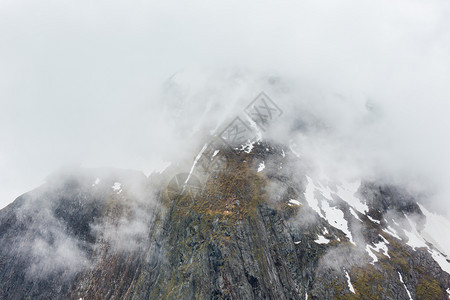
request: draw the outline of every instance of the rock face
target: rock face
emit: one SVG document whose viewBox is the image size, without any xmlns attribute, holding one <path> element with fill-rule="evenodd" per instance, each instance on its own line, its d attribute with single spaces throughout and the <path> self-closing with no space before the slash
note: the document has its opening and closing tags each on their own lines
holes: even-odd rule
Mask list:
<svg viewBox="0 0 450 300">
<path fill-rule="evenodd" d="M 364 182 L 351 189 L 334 182 L 321 182 L 308 175 L 314 173 L 310 167 L 281 146 L 255 144 L 250 148 L 237 151 L 221 148 L 203 154 L 207 163 L 199 161 L 187 177 L 185 182 L 170 181 L 177 174 L 170 171 L 147 178 L 139 172 L 111 170 L 78 170 L 55 175 L 43 186 L 22 196 L 0 212 L 0 299 L 250 299 L 448 299 L 450 290 L 450 275 L 443 270 L 450 266 L 444 255 L 419 234 L 426 225 L 426 217 L 414 198 L 398 188 Z"/>
</svg>

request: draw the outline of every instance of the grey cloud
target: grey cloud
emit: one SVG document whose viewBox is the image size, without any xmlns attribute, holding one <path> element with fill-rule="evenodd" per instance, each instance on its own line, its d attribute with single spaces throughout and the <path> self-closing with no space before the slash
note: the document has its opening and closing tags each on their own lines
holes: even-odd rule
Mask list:
<svg viewBox="0 0 450 300">
<path fill-rule="evenodd" d="M 442 1 L 380 1 L 373 3 L 348 0 L 340 3 L 303 1 L 229 2 L 213 5 L 196 0 L 189 5 L 176 1 L 138 3 L 117 1 L 62 3 L 56 1 L 32 2 L 3 2 L 0 6 L 0 41 L 4 46 L 0 51 L 0 158 L 1 206 L 7 205 L 16 196 L 40 184 L 47 174 L 62 165 L 75 162 L 88 166 L 111 166 L 142 170 L 148 173 L 195 151 L 202 136 L 216 132 L 263 89 L 285 110 L 284 121 L 274 126 L 272 134 L 330 172 L 344 176 L 364 176 L 405 183 L 428 193 L 437 207 L 448 208 L 446 199 L 450 166 L 448 134 L 450 127 L 448 116 L 450 41 L 448 30 L 449 3 Z"/>
</svg>

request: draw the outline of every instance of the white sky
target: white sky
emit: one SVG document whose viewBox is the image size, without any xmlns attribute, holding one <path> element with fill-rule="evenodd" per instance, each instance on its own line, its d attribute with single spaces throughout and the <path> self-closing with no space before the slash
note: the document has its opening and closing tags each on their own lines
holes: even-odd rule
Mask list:
<svg viewBox="0 0 450 300">
<path fill-rule="evenodd" d="M 299 88 L 298 84 L 307 82 L 326 91 L 372 99 L 382 107 L 385 118 L 384 125 L 369 133 L 354 128 L 354 113 L 328 103 L 310 106 L 338 128 L 333 149 L 346 152 L 338 137 L 350 138 L 351 149 L 361 148 L 355 155 L 367 155 L 373 166 L 378 159 L 387 170 L 398 171 L 399 176 L 411 170 L 445 190 L 450 176 L 449 142 L 450 118 L 450 3 L 444 0 L 414 1 L 316 0 L 312 1 L 173 1 L 61 1 L 1 0 L 0 9 L 0 208 L 6 205 L 19 195 L 41 184 L 47 175 L 63 165 L 77 163 L 87 166 L 112 166 L 147 171 L 158 166 L 168 151 L 178 144 L 173 142 L 178 122 L 184 125 L 202 115 L 189 114 L 186 121 L 167 118 L 167 104 L 161 94 L 161 87 L 168 78 L 181 70 L 208 68 L 218 74 L 222 69 L 247 70 L 260 74 L 275 73 L 290 79 L 294 90 Z M 197 107 L 205 106 L 208 97 L 198 97 Z M 439 202 L 445 203 L 445 193 L 441 193 Z"/>
</svg>

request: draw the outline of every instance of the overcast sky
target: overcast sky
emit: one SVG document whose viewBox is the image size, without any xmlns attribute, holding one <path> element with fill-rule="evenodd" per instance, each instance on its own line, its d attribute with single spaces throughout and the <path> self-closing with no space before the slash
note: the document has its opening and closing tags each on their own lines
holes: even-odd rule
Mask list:
<svg viewBox="0 0 450 300">
<path fill-rule="evenodd" d="M 250 98 L 257 89 L 253 79 L 272 74 L 285 78 L 293 100 L 304 111 L 309 108 L 336 129 L 333 136 L 325 141 L 296 137 L 310 146 L 303 151 L 350 153 L 352 157 L 368 157 L 364 168 L 378 167 L 399 177 L 412 173 L 440 191 L 438 203 L 444 203 L 450 172 L 449 112 L 450 106 L 450 3 L 444 0 L 412 1 L 366 1 L 362 0 L 330 1 L 175 1 L 171 0 L 159 1 L 62 1 L 0 0 L 0 208 L 21 194 L 41 184 L 47 175 L 64 165 L 77 164 L 90 167 L 108 166 L 149 171 L 160 168 L 168 153 L 176 151 L 177 132 L 193 125 L 192 119 L 203 120 L 208 101 L 224 108 L 231 102 Z M 180 85 L 181 106 L 192 108 L 192 113 L 179 116 L 170 111 L 178 105 L 164 95 L 170 77 Z M 364 127 L 357 121 L 368 103 L 374 103 L 384 120 L 375 127 Z M 350 101 L 338 101 L 331 97 L 302 97 L 302 85 L 329 95 L 341 95 Z"/>
</svg>

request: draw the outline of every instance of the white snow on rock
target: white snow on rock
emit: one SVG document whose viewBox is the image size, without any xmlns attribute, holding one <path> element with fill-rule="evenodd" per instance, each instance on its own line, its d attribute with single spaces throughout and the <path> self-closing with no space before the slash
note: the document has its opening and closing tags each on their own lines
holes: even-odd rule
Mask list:
<svg viewBox="0 0 450 300">
<path fill-rule="evenodd" d="M 296 245 L 301 243 L 301 241 L 297 241 L 293 243 L 296 244 Z"/>
<path fill-rule="evenodd" d="M 410 246 L 415 250 L 417 248 L 427 248 L 427 250 L 432 256 L 434 260 L 438 263 L 442 270 L 450 274 L 450 264 L 447 260 L 447 256 L 436 249 L 432 248 L 427 245 L 427 241 L 423 237 L 418 231 L 414 222 L 407 216 L 405 217 L 409 223 L 411 228 L 410 230 L 404 229 L 404 232 L 408 239 L 409 240 L 405 243 Z M 447 228 L 442 228 L 443 231 Z"/>
<path fill-rule="evenodd" d="M 315 240 L 313 241 L 319 244 L 328 244 L 330 241 L 322 235 L 318 235 L 318 238 Z"/>
<path fill-rule="evenodd" d="M 377 256 L 373 253 L 370 246 L 368 245 L 367 244 L 365 249 L 368 254 L 373 260 L 371 263 L 373 265 L 376 261 L 377 263 L 378 259 Z"/>
<path fill-rule="evenodd" d="M 389 241 L 388 240 L 383 237 L 385 236 L 379 235 L 387 245 L 388 243 L 389 245 Z"/>
<path fill-rule="evenodd" d="M 432 256 L 434 260 L 438 263 L 442 270 L 450 274 L 450 264 L 447 260 L 447 259 L 443 254 L 438 251 L 434 249 L 428 249 L 428 251 Z"/>
<path fill-rule="evenodd" d="M 297 200 L 291 199 L 289 201 L 289 205 L 292 206 L 293 205 L 297 205 L 298 206 L 302 204 Z"/>
<path fill-rule="evenodd" d="M 349 208 L 351 214 L 358 220 L 361 222 L 363 222 L 359 217 L 352 207 Z"/>
<path fill-rule="evenodd" d="M 314 194 L 317 189 L 326 199 L 331 200 L 331 190 L 327 187 L 319 187 L 315 186 L 311 178 L 307 176 L 308 183 L 305 192 L 305 197 L 310 207 L 319 214 L 319 216 L 328 221 L 330 225 L 342 231 L 348 238 L 352 244 L 356 245 L 353 240 L 352 235 L 348 227 L 348 224 L 344 217 L 344 213 L 339 209 L 335 207 L 330 206 L 327 200 L 321 201 L 321 207 L 319 207 L 319 203 Z M 322 212 L 323 209 L 324 215 Z"/>
<path fill-rule="evenodd" d="M 112 187 L 113 191 L 114 191 L 118 194 L 120 194 L 122 191 L 121 187 L 121 183 L 117 182 L 115 182 Z"/>
<path fill-rule="evenodd" d="M 402 238 L 397 234 L 396 230 L 389 226 L 387 228 L 383 229 L 382 230 L 386 233 L 387 233 L 392 236 L 400 240 L 402 240 Z"/>
<path fill-rule="evenodd" d="M 318 202 L 314 195 L 315 188 L 313 183 L 311 179 L 307 175 L 307 179 L 308 183 L 304 193 L 309 206 L 321 217 L 325 219 L 319 207 Z"/>
<path fill-rule="evenodd" d="M 344 213 L 339 209 L 335 207 L 331 207 L 328 203 L 327 201 L 323 201 L 322 204 L 322 209 L 323 209 L 325 213 L 326 219 L 330 225 L 342 231 L 347 236 L 349 240 L 352 244 L 356 245 L 354 241 L 353 240 L 351 231 L 349 229 L 348 224 L 344 217 Z"/>
<path fill-rule="evenodd" d="M 442 253 L 446 255 L 450 255 L 450 221 L 443 216 L 428 211 L 425 207 L 420 204 L 418 204 L 421 210 L 426 218 L 426 222 L 424 228 L 420 232 L 421 236 L 428 242 L 432 244 Z"/>
<path fill-rule="evenodd" d="M 398 272 L 399 277 L 402 284 L 403 284 L 406 291 L 410 300 L 414 300 L 413 299 L 403 280 L 402 276 L 400 272 Z"/>
<path fill-rule="evenodd" d="M 450 288 L 447 288 L 446 290 L 449 300 L 450 298 Z"/>
<path fill-rule="evenodd" d="M 369 248 L 379 253 L 382 251 L 382 253 L 386 256 L 390 258 L 390 255 L 388 253 L 388 249 L 385 241 L 380 241 L 373 246 L 367 245 Z"/>
<path fill-rule="evenodd" d="M 364 203 L 362 203 L 360 199 L 356 197 L 355 196 L 356 193 L 361 184 L 360 180 L 352 182 L 345 182 L 341 185 L 338 186 L 337 189 L 336 195 L 338 196 L 345 201 L 351 206 L 361 213 L 364 214 L 369 210 L 368 206 Z"/>
<path fill-rule="evenodd" d="M 345 274 L 347 279 L 347 283 L 350 291 L 355 294 L 355 291 L 351 282 L 350 277 L 347 271 L 345 269 Z"/>
<path fill-rule="evenodd" d="M 448 258 L 447 254 L 450 249 L 450 240 L 446 237 L 450 236 L 450 221 L 440 215 L 430 212 L 422 204 L 418 204 L 422 212 L 426 216 L 426 221 L 423 229 L 418 231 L 414 221 L 407 217 L 406 218 L 411 228 L 410 230 L 404 229 L 404 232 L 408 239 L 407 244 L 414 249 L 422 247 L 425 247 L 432 256 L 435 261 L 440 265 L 441 269 L 450 274 L 450 264 L 447 260 Z M 434 247 L 429 247 L 427 243 L 432 244 Z"/>
<path fill-rule="evenodd" d="M 320 184 L 320 186 L 315 186 L 315 189 L 321 193 L 325 198 L 329 200 L 333 200 L 332 195 L 330 195 L 334 192 L 327 186 L 323 186 L 325 185 Z"/>
<path fill-rule="evenodd" d="M 212 156 L 211 160 L 221 151 L 219 150 L 215 150 Z"/>
<path fill-rule="evenodd" d="M 201 157 L 202 156 L 204 151 L 207 149 L 208 145 L 209 144 L 205 144 L 201 150 L 196 157 L 193 164 L 191 168 L 188 176 L 184 184 L 188 182 L 190 178 L 191 177 L 195 167 L 198 161 Z"/>
<path fill-rule="evenodd" d="M 368 254 L 372 259 L 373 261 L 370 263 L 373 264 L 378 261 L 378 260 L 377 256 L 371 251 L 375 251 L 378 253 L 382 252 L 383 255 L 388 257 L 389 259 L 390 257 L 390 256 L 388 252 L 387 244 L 389 244 L 389 243 L 384 237 L 380 235 L 383 241 L 376 243 L 372 246 L 368 244 L 367 244 L 365 249 Z"/>
<path fill-rule="evenodd" d="M 371 221 L 378 224 L 382 224 L 381 223 L 380 221 L 373 218 L 368 215 L 366 215 L 369 219 Z"/>
<path fill-rule="evenodd" d="M 253 150 L 254 146 L 254 143 L 256 142 L 249 142 L 251 141 L 247 142 L 246 144 L 242 145 L 240 150 L 246 152 L 244 153 L 249 153 Z"/>
<path fill-rule="evenodd" d="M 96 178 L 96 179 L 92 185 L 93 186 L 95 186 L 99 184 L 100 183 L 100 179 L 98 178 Z"/>
<path fill-rule="evenodd" d="M 261 164 L 260 162 L 257 172 L 260 172 L 265 169 L 265 165 L 264 160 Z"/>
<path fill-rule="evenodd" d="M 421 236 L 417 230 L 414 222 L 407 216 L 406 217 L 406 218 L 409 224 L 410 224 L 411 230 L 404 229 L 404 232 L 408 239 L 409 240 L 405 243 L 410 246 L 414 249 L 423 247 L 428 248 L 428 247 L 425 241 Z"/>
</svg>

